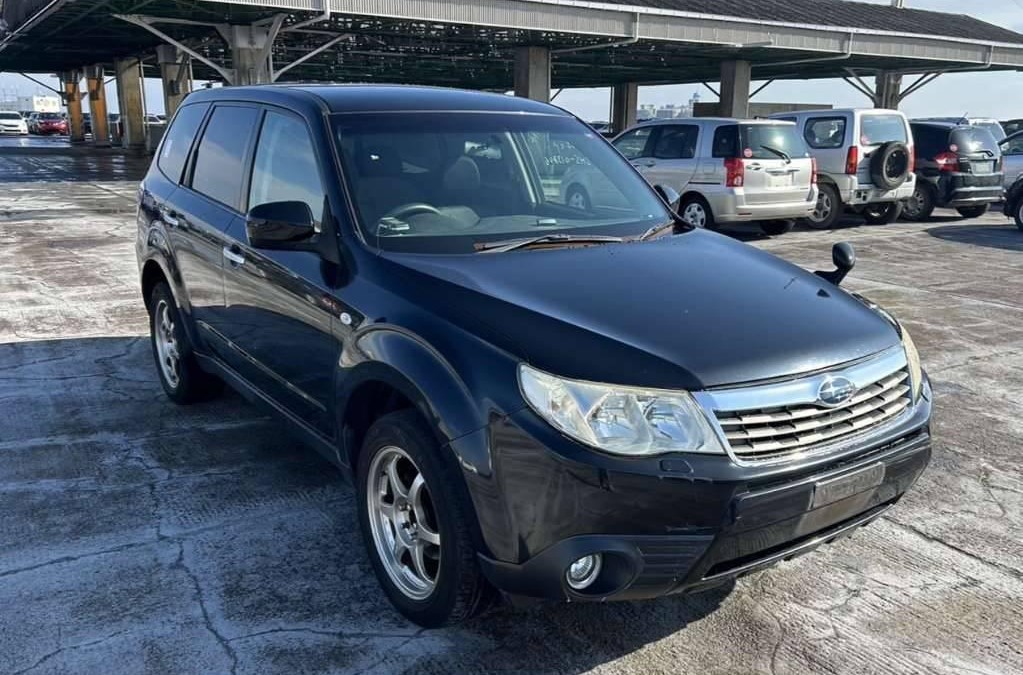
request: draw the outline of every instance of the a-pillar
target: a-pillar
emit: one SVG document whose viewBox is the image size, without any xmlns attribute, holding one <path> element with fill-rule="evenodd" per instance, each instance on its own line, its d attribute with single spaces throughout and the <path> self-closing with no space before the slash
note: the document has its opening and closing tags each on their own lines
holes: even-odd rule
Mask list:
<svg viewBox="0 0 1023 675">
<path fill-rule="evenodd" d="M 69 71 L 61 74 L 65 101 L 68 112 L 68 123 L 69 139 L 71 143 L 80 143 L 85 141 L 84 122 L 82 111 L 82 98 L 80 88 L 81 73 L 74 71 Z"/>
<path fill-rule="evenodd" d="M 549 48 L 538 46 L 523 46 L 516 48 L 514 67 L 514 92 L 516 96 L 543 102 L 549 102 L 550 98 L 551 69 L 550 52 Z"/>
<path fill-rule="evenodd" d="M 637 120 L 638 102 L 638 83 L 620 83 L 612 86 L 611 116 L 612 130 L 617 134 L 635 125 Z"/>
<path fill-rule="evenodd" d="M 182 53 L 172 45 L 159 45 L 157 49 L 157 60 L 160 67 L 164 102 L 164 109 L 166 116 L 170 119 L 186 96 L 190 93 L 192 85 L 191 68 L 190 61 L 182 58 Z"/>
<path fill-rule="evenodd" d="M 122 146 L 126 150 L 134 152 L 141 152 L 145 147 L 144 102 L 143 99 L 141 67 L 138 59 L 130 58 L 115 61 L 116 86 L 119 106 Z"/>
<path fill-rule="evenodd" d="M 86 68 L 86 82 L 90 108 L 90 121 L 93 144 L 98 147 L 110 147 L 110 142 L 107 107 L 103 67 L 98 65 Z"/>
<path fill-rule="evenodd" d="M 745 118 L 749 116 L 749 109 L 751 74 L 751 65 L 749 61 L 741 60 L 729 60 L 721 62 L 720 94 L 719 113 L 722 117 Z"/>
<path fill-rule="evenodd" d="M 875 108 L 894 109 L 898 109 L 901 98 L 902 78 L 901 74 L 886 72 L 880 72 L 875 79 L 875 99 L 874 104 Z"/>
</svg>

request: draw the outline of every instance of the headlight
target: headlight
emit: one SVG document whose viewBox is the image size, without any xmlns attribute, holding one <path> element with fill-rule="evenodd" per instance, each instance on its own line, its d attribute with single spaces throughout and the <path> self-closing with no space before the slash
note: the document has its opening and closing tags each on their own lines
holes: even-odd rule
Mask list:
<svg viewBox="0 0 1023 675">
<path fill-rule="evenodd" d="M 903 324 L 899 324 L 902 342 L 905 352 L 911 380 L 912 394 L 913 401 L 918 400 L 922 387 L 922 369 L 918 352 L 912 339 L 908 331 Z"/>
<path fill-rule="evenodd" d="M 519 380 L 524 397 L 533 410 L 556 428 L 580 442 L 609 453 L 630 456 L 647 456 L 676 452 L 724 454 L 724 450 L 701 409 L 687 392 L 655 390 L 561 379 L 521 363 L 519 370 Z"/>
</svg>

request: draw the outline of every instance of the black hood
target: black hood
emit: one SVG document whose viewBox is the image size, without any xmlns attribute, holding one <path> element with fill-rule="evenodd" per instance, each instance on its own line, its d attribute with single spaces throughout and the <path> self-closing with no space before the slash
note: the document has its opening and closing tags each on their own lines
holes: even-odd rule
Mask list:
<svg viewBox="0 0 1023 675">
<path fill-rule="evenodd" d="M 544 370 L 563 377 L 646 386 L 697 389 L 788 376 L 824 368 L 872 354 L 899 343 L 895 328 L 854 298 L 812 274 L 753 247 L 713 233 L 698 230 L 650 242 L 456 256 L 384 254 L 385 274 L 400 277 L 406 299 L 454 322 Z"/>
</svg>

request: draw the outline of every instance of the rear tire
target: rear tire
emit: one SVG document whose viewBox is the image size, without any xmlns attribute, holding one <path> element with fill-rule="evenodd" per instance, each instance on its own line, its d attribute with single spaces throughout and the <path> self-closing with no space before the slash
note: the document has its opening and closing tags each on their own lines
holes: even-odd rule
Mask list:
<svg viewBox="0 0 1023 675">
<path fill-rule="evenodd" d="M 877 225 L 884 225 L 896 222 L 902 214 L 903 206 L 901 202 L 889 202 L 868 205 L 862 213 L 865 220 L 868 224 Z"/>
<path fill-rule="evenodd" d="M 932 215 L 936 205 L 936 197 L 934 189 L 930 184 L 918 179 L 913 196 L 903 202 L 903 218 L 911 221 L 922 222 L 928 220 Z"/>
<path fill-rule="evenodd" d="M 462 622 L 484 610 L 492 595 L 492 590 L 481 572 L 471 534 L 475 516 L 457 465 L 444 457 L 435 437 L 416 410 L 406 409 L 382 416 L 369 428 L 357 461 L 358 513 L 363 536 L 374 571 L 386 595 L 401 614 L 418 625 L 430 628 Z"/>
<path fill-rule="evenodd" d="M 1020 200 L 1020 202 L 1016 204 L 1015 211 L 1013 215 L 1016 224 L 1019 229 L 1023 232 L 1023 200 Z"/>
<path fill-rule="evenodd" d="M 701 197 L 697 195 L 691 195 L 683 199 L 678 210 L 679 215 L 686 223 L 695 228 L 702 228 L 713 230 L 717 229 L 717 225 L 714 218 L 712 211 L 708 203 Z"/>
<path fill-rule="evenodd" d="M 159 379 L 166 394 L 175 403 L 183 405 L 210 399 L 221 393 L 224 385 L 222 381 L 202 370 L 199 365 L 183 325 L 181 313 L 169 288 L 165 282 L 160 282 L 153 289 L 149 306 L 150 312 L 151 346 Z"/>
<path fill-rule="evenodd" d="M 806 224 L 811 228 L 820 230 L 831 229 L 837 222 L 843 213 L 843 206 L 837 188 L 831 184 L 821 182 L 819 186 L 819 196 L 813 214 L 806 219 Z"/>
<path fill-rule="evenodd" d="M 794 227 L 794 220 L 776 220 L 774 221 L 764 221 L 759 223 L 760 227 L 764 233 L 770 236 L 779 236 L 790 232 Z"/>
<path fill-rule="evenodd" d="M 977 218 L 986 214 L 990 208 L 990 204 L 984 204 L 984 205 L 956 208 L 957 212 L 964 218 Z"/>
</svg>

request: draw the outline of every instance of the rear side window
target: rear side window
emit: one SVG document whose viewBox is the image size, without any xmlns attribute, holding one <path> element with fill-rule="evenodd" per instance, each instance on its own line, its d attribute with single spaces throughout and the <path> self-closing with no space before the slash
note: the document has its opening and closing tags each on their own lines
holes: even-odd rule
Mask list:
<svg viewBox="0 0 1023 675">
<path fill-rule="evenodd" d="M 738 156 L 738 126 L 734 125 L 719 126 L 715 131 L 712 144 L 712 156 L 716 158 L 734 158 Z"/>
<path fill-rule="evenodd" d="M 809 156 L 806 144 L 797 132 L 795 126 L 787 124 L 740 125 L 740 133 L 741 157 L 747 159 L 756 159 L 760 160 L 781 159 L 783 155 L 792 158 L 801 158 Z"/>
<path fill-rule="evenodd" d="M 844 147 L 847 122 L 844 117 L 815 117 L 807 120 L 804 130 L 804 138 L 808 146 L 815 149 L 834 149 Z"/>
<path fill-rule="evenodd" d="M 926 125 L 912 125 L 912 131 L 914 140 L 915 154 L 919 157 L 928 158 L 932 158 L 943 152 L 948 151 L 948 137 L 949 133 L 947 127 L 937 127 Z"/>
<path fill-rule="evenodd" d="M 901 115 L 868 114 L 861 117 L 861 133 L 860 144 L 866 146 L 879 145 L 889 142 L 895 141 L 904 143 L 908 142 L 905 120 Z"/>
<path fill-rule="evenodd" d="M 627 132 L 614 141 L 614 146 L 628 159 L 633 159 L 644 156 L 646 147 L 653 129 L 652 127 L 640 128 Z"/>
<path fill-rule="evenodd" d="M 167 177 L 175 182 L 180 180 L 189 150 L 208 107 L 205 103 L 197 105 L 187 105 L 180 108 L 162 142 L 157 164 L 160 169 Z"/>
<path fill-rule="evenodd" d="M 698 132 L 699 128 L 694 125 L 664 126 L 654 148 L 653 154 L 655 158 L 664 159 L 690 159 L 695 157 L 697 144 Z"/>
<path fill-rule="evenodd" d="M 985 128 L 979 126 L 959 127 L 953 130 L 949 137 L 949 151 L 970 154 L 982 152 L 988 152 L 998 155 L 1000 151 L 994 136 Z"/>
<path fill-rule="evenodd" d="M 256 152 L 250 190 L 249 208 L 266 203 L 285 201 L 299 201 L 308 204 L 316 223 L 322 220 L 324 194 L 317 159 L 308 130 L 304 122 L 290 115 L 268 112 L 265 117 Z"/>
<path fill-rule="evenodd" d="M 198 146 L 192 180 L 193 189 L 235 210 L 239 210 L 245 157 L 251 136 L 257 120 L 258 112 L 255 108 L 219 105 L 215 107 Z"/>
</svg>

